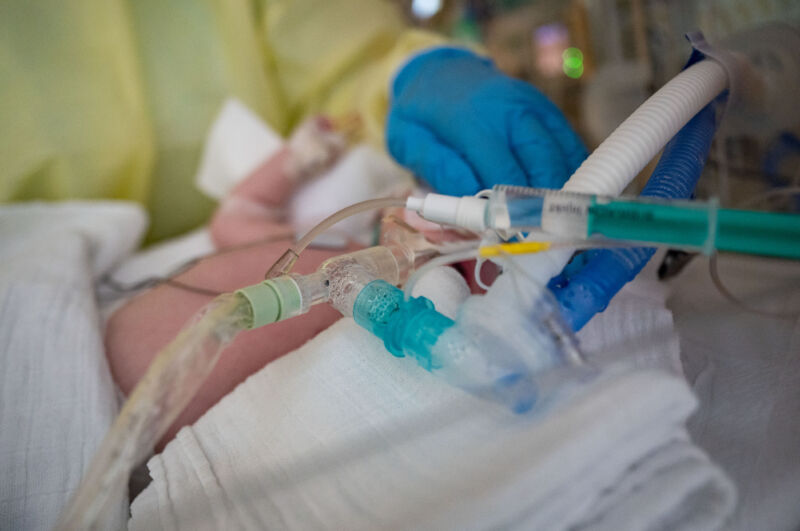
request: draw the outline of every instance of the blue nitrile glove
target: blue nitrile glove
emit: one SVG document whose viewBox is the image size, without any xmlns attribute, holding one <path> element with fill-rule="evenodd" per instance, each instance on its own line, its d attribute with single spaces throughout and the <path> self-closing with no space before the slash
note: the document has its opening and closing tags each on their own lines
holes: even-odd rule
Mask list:
<svg viewBox="0 0 800 531">
<path fill-rule="evenodd" d="M 400 70 L 393 84 L 387 130 L 388 149 L 396 160 L 410 169 L 440 193 L 452 195 L 469 195 L 497 184 L 505 184 L 559 188 L 587 156 L 585 147 L 556 106 L 530 84 L 506 76 L 489 61 L 467 50 L 454 48 L 437 48 L 416 56 Z"/>
</svg>

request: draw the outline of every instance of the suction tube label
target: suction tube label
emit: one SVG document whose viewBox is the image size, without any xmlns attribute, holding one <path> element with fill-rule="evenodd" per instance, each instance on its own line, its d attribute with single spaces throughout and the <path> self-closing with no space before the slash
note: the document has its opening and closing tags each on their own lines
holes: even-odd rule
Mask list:
<svg viewBox="0 0 800 531">
<path fill-rule="evenodd" d="M 542 217 L 542 229 L 547 232 L 564 236 L 583 237 L 587 236 L 587 221 L 590 201 L 589 197 L 582 196 L 566 193 L 555 193 L 546 195 Z"/>
</svg>

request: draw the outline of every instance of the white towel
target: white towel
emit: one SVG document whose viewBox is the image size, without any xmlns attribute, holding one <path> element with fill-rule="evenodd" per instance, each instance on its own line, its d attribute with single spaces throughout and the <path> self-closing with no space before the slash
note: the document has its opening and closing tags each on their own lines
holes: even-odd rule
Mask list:
<svg viewBox="0 0 800 531">
<path fill-rule="evenodd" d="M 94 279 L 135 248 L 147 221 L 142 210 L 131 204 L 74 202 L 58 204 L 20 204 L 0 207 L 0 380 L 0 529 L 51 529 L 64 505 L 76 488 L 90 460 L 117 412 L 116 396 L 106 361 L 92 284 Z M 127 506 L 122 501 L 111 513 L 115 519 L 108 528 L 122 528 Z"/>
<path fill-rule="evenodd" d="M 130 529 L 276 528 L 287 529 L 655 529 L 719 529 L 733 509 L 734 493 L 730 482 L 686 437 L 684 424 L 696 403 L 682 379 L 653 369 L 606 373 L 568 403 L 540 417 L 517 416 L 446 385 L 410 361 L 391 357 L 376 339 L 345 318 L 300 349 L 266 367 L 246 381 L 148 463 L 153 482 L 133 503 Z M 631 336 L 618 338 L 631 358 L 651 361 L 658 350 L 668 360 L 676 356 L 674 337 L 648 342 L 636 340 L 662 327 L 664 319 L 634 318 L 625 306 L 641 296 L 624 294 L 598 320 L 597 327 L 616 326 Z M 591 347 L 593 332 L 588 331 L 581 339 Z M 457 294 L 459 290 L 440 287 L 437 291 Z M 442 275 L 433 287 L 448 282 Z"/>
<path fill-rule="evenodd" d="M 224 103 L 209 130 L 200 164 L 195 179 L 196 186 L 205 194 L 214 199 L 222 199 L 239 180 L 253 171 L 265 160 L 277 152 L 283 144 L 281 136 L 267 125 L 258 115 L 237 99 L 229 98 Z"/>
</svg>

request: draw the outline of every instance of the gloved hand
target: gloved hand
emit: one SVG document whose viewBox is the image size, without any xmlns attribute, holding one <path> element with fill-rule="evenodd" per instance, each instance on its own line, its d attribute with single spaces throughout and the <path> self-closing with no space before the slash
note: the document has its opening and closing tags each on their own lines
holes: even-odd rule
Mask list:
<svg viewBox="0 0 800 531">
<path fill-rule="evenodd" d="M 453 195 L 469 195 L 497 184 L 507 184 L 559 188 L 587 156 L 585 147 L 556 106 L 530 84 L 505 76 L 490 61 L 464 49 L 438 48 L 418 55 L 402 68 L 394 81 L 387 130 L 388 149 L 397 161 L 409 168 L 438 192 Z"/>
</svg>

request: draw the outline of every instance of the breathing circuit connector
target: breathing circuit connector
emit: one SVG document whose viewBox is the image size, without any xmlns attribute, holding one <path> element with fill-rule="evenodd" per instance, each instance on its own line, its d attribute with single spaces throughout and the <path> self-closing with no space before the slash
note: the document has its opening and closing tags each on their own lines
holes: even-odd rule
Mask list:
<svg viewBox="0 0 800 531">
<path fill-rule="evenodd" d="M 507 317 L 488 318 L 481 312 L 486 299 L 475 295 L 464 305 L 456 321 L 436 311 L 432 302 L 424 297 L 405 298 L 401 290 L 382 280 L 374 280 L 364 285 L 352 305 L 352 315 L 357 323 L 383 341 L 386 348 L 394 356 L 412 358 L 423 368 L 453 385 L 471 393 L 502 404 L 517 413 L 523 413 L 541 403 L 543 386 L 552 394 L 548 381 L 553 370 L 576 365 L 564 352 L 564 344 L 557 342 L 541 305 L 534 305 L 535 321 L 526 323 L 529 331 L 506 337 L 498 334 L 497 325 L 507 321 Z M 506 304 L 506 310 L 518 317 L 517 304 Z M 347 316 L 349 307 L 336 306 Z M 477 313 L 484 316 L 483 322 L 476 322 Z M 525 315 L 523 322 L 532 315 Z"/>
<path fill-rule="evenodd" d="M 388 351 L 396 357 L 409 356 L 415 358 L 419 365 L 428 370 L 438 367 L 433 360 L 431 352 L 435 344 L 444 331 L 454 325 L 454 321 L 436 311 L 432 302 L 424 297 L 413 297 L 406 300 L 402 291 L 382 280 L 374 280 L 365 286 L 358 295 L 352 309 L 354 320 L 361 326 L 382 340 Z"/>
<path fill-rule="evenodd" d="M 395 286 L 405 280 L 414 263 L 414 253 L 404 246 L 378 246 L 333 258 L 323 263 L 317 271 L 309 275 L 286 275 L 242 289 L 237 292 L 249 302 L 252 318 L 250 329 L 305 313 L 315 304 L 326 301 L 346 316 L 353 316 L 356 322 L 381 340 L 392 356 L 412 358 L 423 368 L 451 384 L 471 393 L 505 405 L 514 412 L 525 412 L 541 402 L 542 385 L 554 368 L 575 365 L 576 359 L 569 347 L 574 347 L 566 328 L 552 326 L 551 315 L 555 310 L 543 302 L 521 306 L 522 300 L 492 301 L 487 297 L 472 296 L 462 307 L 456 320 L 439 313 L 431 301 L 423 297 L 406 297 L 403 291 Z M 509 326 L 519 327 L 514 334 L 505 334 Z"/>
<path fill-rule="evenodd" d="M 252 322 L 248 328 L 252 329 L 293 317 L 302 313 L 302 294 L 296 281 L 291 276 L 284 276 L 258 283 L 239 290 L 236 293 L 244 297 L 249 302 L 252 309 Z"/>
<path fill-rule="evenodd" d="M 372 280 L 376 278 L 384 279 L 391 284 L 403 283 L 413 269 L 416 256 L 415 250 L 403 245 L 396 245 L 376 246 L 331 258 L 322 263 L 316 272 L 308 275 L 289 274 L 269 279 L 236 291 L 251 304 L 253 319 L 250 328 L 256 328 L 306 313 L 313 305 L 324 302 L 330 302 L 336 306 L 341 301 L 349 301 L 343 304 L 352 308 L 352 301 L 366 282 L 362 279 Z"/>
</svg>

